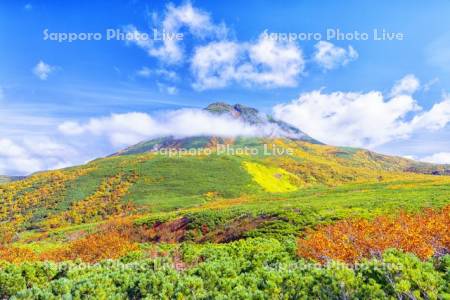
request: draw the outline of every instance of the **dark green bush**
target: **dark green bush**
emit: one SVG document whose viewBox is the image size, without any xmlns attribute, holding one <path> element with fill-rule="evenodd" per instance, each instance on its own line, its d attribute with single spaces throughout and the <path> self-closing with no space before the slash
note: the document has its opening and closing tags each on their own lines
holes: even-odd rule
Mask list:
<svg viewBox="0 0 450 300">
<path fill-rule="evenodd" d="M 289 243 L 273 239 L 254 238 L 226 244 L 182 244 L 179 249 L 184 266 L 176 268 L 170 258 L 145 259 L 134 253 L 121 260 L 114 261 L 110 260 L 91 265 L 78 262 L 48 263 L 39 262 L 16 265 L 5 263 L 0 263 L 0 298 L 25 299 L 207 299 L 397 299 L 446 299 L 450 296 L 448 286 L 450 255 L 425 262 L 410 254 L 394 250 L 386 251 L 380 259 L 367 260 L 353 266 L 335 262 L 322 266 L 292 256 Z"/>
</svg>

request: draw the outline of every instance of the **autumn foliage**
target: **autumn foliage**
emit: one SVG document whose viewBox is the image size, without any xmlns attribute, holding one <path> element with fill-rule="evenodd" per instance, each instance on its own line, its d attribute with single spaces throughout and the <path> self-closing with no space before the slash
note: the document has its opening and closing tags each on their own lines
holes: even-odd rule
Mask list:
<svg viewBox="0 0 450 300">
<path fill-rule="evenodd" d="M 308 232 L 306 238 L 298 240 L 298 256 L 308 258 L 323 262 L 333 259 L 349 262 L 354 262 L 361 259 L 380 255 L 385 249 L 395 248 L 414 253 L 420 258 L 425 259 L 435 255 L 441 255 L 450 252 L 450 206 L 447 206 L 440 211 L 428 209 L 419 214 L 402 213 L 394 218 L 385 216 L 381 216 L 371 221 L 363 219 L 346 220 Z"/>
<path fill-rule="evenodd" d="M 116 259 L 121 257 L 131 251 L 134 251 L 138 249 L 138 245 L 126 239 L 117 232 L 112 232 L 107 234 L 99 233 L 91 235 L 71 243 L 68 248 L 60 249 L 41 255 L 41 260 L 48 260 L 59 261 L 80 259 L 85 262 L 93 263 L 105 259 Z"/>
<path fill-rule="evenodd" d="M 127 194 L 130 187 L 137 179 L 137 174 L 118 174 L 116 175 L 105 179 L 100 185 L 96 192 L 81 201 L 74 203 L 69 210 L 48 219 L 44 222 L 47 228 L 54 228 L 69 224 L 79 224 L 103 220 L 111 216 L 117 216 L 132 211 L 132 204 L 122 202 L 122 197 Z"/>
<path fill-rule="evenodd" d="M 74 260 L 79 259 L 85 262 L 92 263 L 106 259 L 116 259 L 121 257 L 132 251 L 140 249 L 136 241 L 138 236 L 142 235 L 139 228 L 135 228 L 130 220 L 126 219 L 119 219 L 107 223 L 101 226 L 96 233 L 90 234 L 68 243 L 66 246 L 46 251 L 41 253 L 37 253 L 30 249 L 11 246 L 0 246 L 0 259 L 10 262 L 17 263 L 28 261 L 36 261 L 40 260 L 59 261 Z"/>
<path fill-rule="evenodd" d="M 38 255 L 33 251 L 33 250 L 25 248 L 0 246 L 0 259 L 8 262 L 15 263 L 20 263 L 26 261 L 35 261 L 39 259 Z"/>
</svg>

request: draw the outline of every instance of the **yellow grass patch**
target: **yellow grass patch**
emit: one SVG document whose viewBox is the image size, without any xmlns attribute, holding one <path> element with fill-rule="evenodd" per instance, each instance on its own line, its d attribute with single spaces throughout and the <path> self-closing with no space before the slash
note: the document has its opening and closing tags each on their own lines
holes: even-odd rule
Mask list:
<svg viewBox="0 0 450 300">
<path fill-rule="evenodd" d="M 248 173 L 252 176 L 254 181 L 259 184 L 262 188 L 268 192 L 274 193 L 291 192 L 296 190 L 299 188 L 292 183 L 300 180 L 296 176 L 280 168 L 271 167 L 265 166 L 261 164 L 248 162 L 244 162 L 243 164 Z"/>
</svg>

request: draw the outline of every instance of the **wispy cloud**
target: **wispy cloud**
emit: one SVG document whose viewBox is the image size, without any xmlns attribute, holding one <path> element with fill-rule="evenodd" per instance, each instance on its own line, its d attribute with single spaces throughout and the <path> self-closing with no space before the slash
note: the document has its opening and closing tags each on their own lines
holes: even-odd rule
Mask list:
<svg viewBox="0 0 450 300">
<path fill-rule="evenodd" d="M 266 88 L 292 87 L 297 85 L 299 77 L 303 72 L 305 63 L 302 51 L 296 43 L 265 38 L 264 33 L 255 41 L 238 41 L 229 37 L 227 26 L 223 23 L 214 23 L 208 13 L 195 7 L 188 2 L 179 6 L 169 4 L 163 16 L 162 21 L 158 22 L 155 16 L 153 22 L 158 23 L 155 27 L 166 32 L 180 32 L 192 36 L 193 51 L 186 53 L 182 41 L 166 39 L 162 41 L 146 40 L 135 38 L 129 39 L 128 43 L 134 44 L 146 51 L 149 55 L 169 65 L 180 64 L 189 64 L 192 77 L 192 86 L 197 90 L 202 90 L 223 88 L 231 84 L 237 84 L 245 86 L 260 86 Z M 163 79 L 174 80 L 176 77 L 174 72 L 166 69 L 152 70 L 147 67 L 142 67 L 136 74 L 143 77 L 149 77 L 154 74 Z M 133 25 L 129 25 L 125 29 L 134 36 L 139 36 L 143 33 Z"/>
<path fill-rule="evenodd" d="M 78 102 L 82 100 L 90 107 L 108 107 L 111 109 L 117 109 L 117 107 L 121 107 L 128 108 L 134 106 L 146 106 L 150 107 L 155 105 L 174 106 L 181 107 L 183 103 L 167 99 L 163 96 L 158 94 L 149 88 L 144 88 L 129 84 L 125 84 L 117 86 L 87 86 L 83 85 L 69 86 L 64 86 L 57 91 L 76 102 L 69 103 L 75 106 Z"/>
<path fill-rule="evenodd" d="M 158 77 L 158 79 L 163 80 L 170 81 L 174 81 L 178 80 L 178 76 L 176 72 L 172 71 L 162 68 L 151 69 L 145 66 L 143 66 L 143 67 L 136 71 L 136 75 L 140 76 L 141 77 L 148 78 L 152 76 Z"/>
<path fill-rule="evenodd" d="M 37 64 L 32 70 L 32 71 L 36 77 L 37 76 L 40 80 L 47 80 L 48 77 L 56 68 L 45 63 L 44 61 L 40 60 Z"/>
<path fill-rule="evenodd" d="M 184 33 L 188 33 L 193 37 L 199 39 L 204 39 L 208 37 L 216 37 L 220 38 L 226 36 L 228 30 L 224 24 L 214 24 L 208 13 L 192 6 L 191 2 L 187 2 L 177 7 L 171 3 L 167 5 L 162 22 L 155 17 L 153 19 L 153 27 L 160 33 L 164 32 L 169 34 Z M 176 64 L 182 62 L 184 57 L 184 51 L 183 42 L 174 38 L 162 39 L 162 41 L 158 41 L 151 39 L 144 40 L 135 37 L 142 36 L 142 32 L 133 25 L 129 25 L 124 28 L 126 32 L 132 34 L 132 38 L 128 39 L 128 43 L 134 44 L 146 51 L 149 56 L 155 57 L 168 64 Z M 153 36 L 153 32 L 149 35 Z"/>
<path fill-rule="evenodd" d="M 359 56 L 357 52 L 351 45 L 347 49 L 339 47 L 330 42 L 326 41 L 319 41 L 315 46 L 315 51 L 313 55 L 313 60 L 321 67 L 326 70 L 331 70 L 336 68 L 340 66 L 345 66 L 350 62 L 356 60 Z"/>
<path fill-rule="evenodd" d="M 178 89 L 174 86 L 167 85 L 163 83 L 157 82 L 157 85 L 160 91 L 160 92 L 171 95 L 176 95 L 178 93 Z"/>
<path fill-rule="evenodd" d="M 424 92 L 428 92 L 432 87 L 438 83 L 439 83 L 439 78 L 435 77 L 437 78 L 434 78 L 430 80 L 423 85 L 423 90 Z"/>
<path fill-rule="evenodd" d="M 414 75 L 413 74 L 409 74 L 404 77 L 395 83 L 391 90 L 390 95 L 391 96 L 406 95 L 410 95 L 414 93 L 418 90 L 420 86 L 420 82 L 418 78 Z"/>
<path fill-rule="evenodd" d="M 148 67 L 143 67 L 137 71 L 136 72 L 137 75 L 143 77 L 147 78 L 151 76 L 152 72 L 151 71 Z"/>
</svg>

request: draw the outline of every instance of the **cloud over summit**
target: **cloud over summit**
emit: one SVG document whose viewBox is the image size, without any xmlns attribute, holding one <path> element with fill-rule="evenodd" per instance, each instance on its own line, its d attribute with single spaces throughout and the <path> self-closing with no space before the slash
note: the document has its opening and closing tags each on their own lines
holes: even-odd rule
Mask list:
<svg viewBox="0 0 450 300">
<path fill-rule="evenodd" d="M 149 139 L 168 136 L 179 138 L 197 136 L 218 136 L 225 137 L 248 136 L 263 136 L 281 132 L 277 131 L 276 125 L 270 124 L 266 124 L 262 126 L 249 124 L 240 120 L 227 115 L 216 115 L 200 109 L 178 109 L 180 110 L 168 111 L 154 115 L 150 115 L 146 113 L 136 112 L 121 114 L 113 114 L 110 116 L 98 118 L 92 118 L 88 122 L 82 123 L 74 122 L 70 121 L 62 123 L 59 127 L 59 131 L 64 134 L 73 136 L 82 135 L 101 136 L 106 137 L 111 144 L 116 147 L 128 146 Z"/>
</svg>

